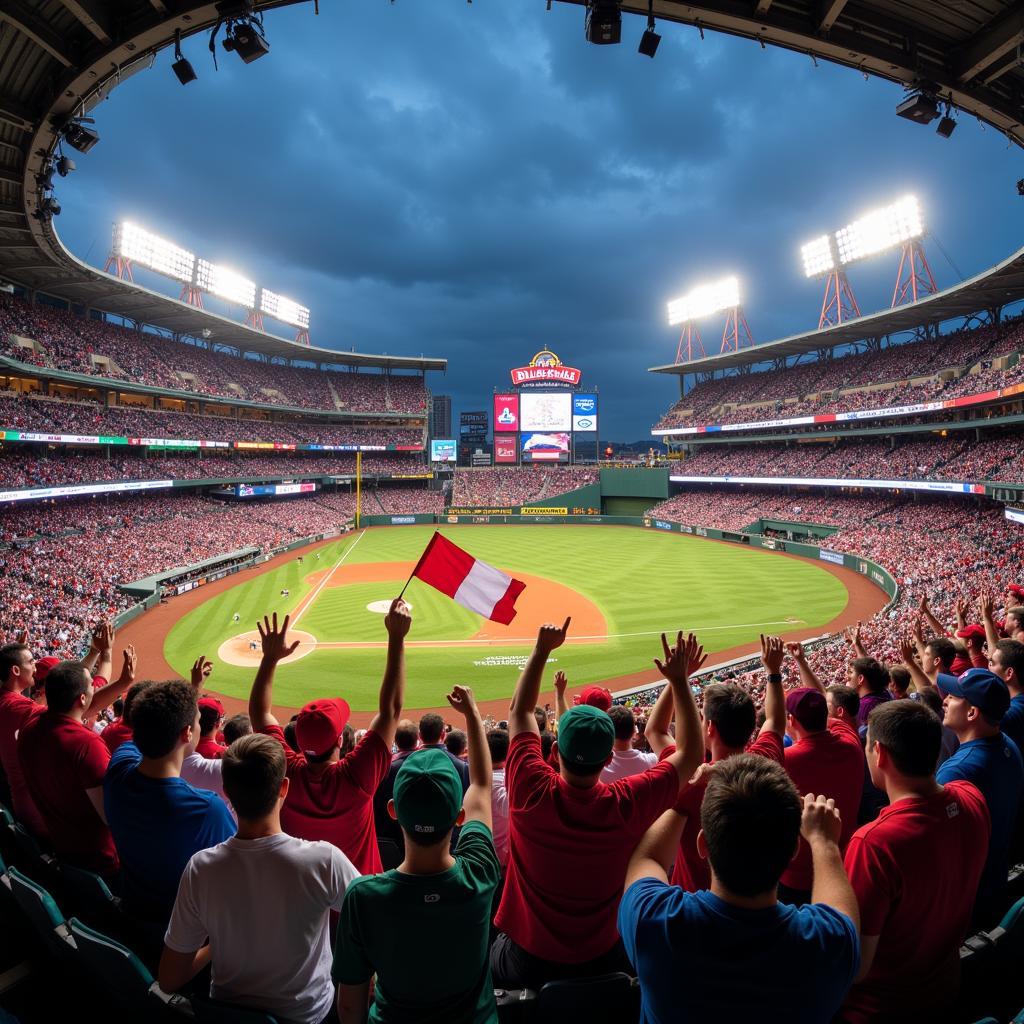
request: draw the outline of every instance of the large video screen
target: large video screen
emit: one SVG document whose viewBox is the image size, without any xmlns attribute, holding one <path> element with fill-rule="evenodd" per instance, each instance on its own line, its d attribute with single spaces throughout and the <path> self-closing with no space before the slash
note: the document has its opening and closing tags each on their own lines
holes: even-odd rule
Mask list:
<svg viewBox="0 0 1024 1024">
<path fill-rule="evenodd" d="M 457 450 L 457 442 L 453 439 L 447 439 L 443 440 L 431 439 L 431 462 L 456 462 Z"/>
<path fill-rule="evenodd" d="M 574 432 L 597 432 L 597 394 L 573 394 L 572 413 L 572 428 Z"/>
<path fill-rule="evenodd" d="M 570 449 L 570 433 L 544 433 L 536 432 L 521 434 L 522 462 L 543 461 L 568 461 Z"/>
<path fill-rule="evenodd" d="M 515 464 L 518 460 L 516 436 L 506 436 L 504 437 L 496 435 L 494 441 L 494 459 L 495 463 Z"/>
<path fill-rule="evenodd" d="M 519 394 L 495 394 L 494 399 L 493 423 L 495 433 L 502 432 L 515 432 L 519 430 Z"/>
<path fill-rule="evenodd" d="M 570 431 L 572 420 L 572 393 L 567 391 L 555 392 L 541 392 L 531 393 L 524 390 L 520 395 L 520 430 L 525 431 Z"/>
</svg>

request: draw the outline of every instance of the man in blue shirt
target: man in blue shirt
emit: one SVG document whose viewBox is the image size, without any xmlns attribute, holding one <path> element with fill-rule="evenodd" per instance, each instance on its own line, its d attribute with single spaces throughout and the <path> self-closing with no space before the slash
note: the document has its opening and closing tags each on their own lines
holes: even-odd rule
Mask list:
<svg viewBox="0 0 1024 1024">
<path fill-rule="evenodd" d="M 684 819 L 673 809 L 666 812 L 647 832 L 631 858 L 617 924 L 628 955 L 640 978 L 643 1024 L 663 1024 L 670 1021 L 737 1020 L 799 1024 L 830 1020 L 836 1014 L 859 967 L 859 908 L 843 867 L 838 844 L 842 824 L 833 800 L 807 793 L 802 801 L 783 767 L 759 756 L 742 754 L 700 769 L 709 774 L 696 849 L 711 865 L 711 889 L 690 894 L 668 883 L 668 871 L 677 853 Z M 777 902 L 779 878 L 796 852 L 801 835 L 810 848 L 813 867 L 812 903 L 798 907 Z M 793 984 L 793 965 L 800 964 L 800 985 Z"/>
<path fill-rule="evenodd" d="M 1024 755 L 1024 643 L 1009 639 L 1003 639 L 996 643 L 990 653 L 990 669 L 1004 681 L 1010 694 L 1010 704 L 1000 723 L 1001 732 L 1015 742 Z"/>
<path fill-rule="evenodd" d="M 222 842 L 236 834 L 235 822 L 223 799 L 210 791 L 196 789 L 179 777 L 183 759 L 193 752 L 200 735 L 198 705 L 194 688 L 181 680 L 151 684 L 138 697 L 132 707 L 133 741 L 121 745 L 111 758 L 103 783 L 105 813 L 121 863 L 125 910 L 147 925 L 159 941 L 171 915 L 183 869 L 193 854 Z"/>
<path fill-rule="evenodd" d="M 1006 685 L 994 672 L 981 668 L 972 668 L 958 677 L 940 673 L 936 682 L 944 697 L 944 723 L 956 733 L 960 743 L 959 750 L 938 767 L 936 779 L 941 784 L 957 780 L 970 781 L 981 791 L 988 805 L 992 826 L 988 855 L 975 902 L 974 923 L 980 927 L 989 927 L 997 923 L 1004 909 L 1010 849 L 1024 782 L 1024 763 L 1017 745 L 1001 731 L 1000 723 L 1010 704 L 1010 694 Z"/>
</svg>

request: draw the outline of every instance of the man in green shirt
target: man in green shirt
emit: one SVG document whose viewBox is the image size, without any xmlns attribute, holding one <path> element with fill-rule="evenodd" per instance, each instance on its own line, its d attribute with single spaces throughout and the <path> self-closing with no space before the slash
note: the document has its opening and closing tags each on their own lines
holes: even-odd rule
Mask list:
<svg viewBox="0 0 1024 1024">
<path fill-rule="evenodd" d="M 489 930 L 493 897 L 502 872 L 493 845 L 491 827 L 491 759 L 482 720 L 469 687 L 455 686 L 446 699 L 465 718 L 469 747 L 470 786 L 463 797 L 461 778 L 444 748 L 423 749 L 408 756 L 397 774 L 388 813 L 400 823 L 405 839 L 405 857 L 398 869 L 356 879 L 347 889 L 338 926 L 332 977 L 339 985 L 337 1009 L 341 1024 L 408 1022 L 418 1024 L 497 1024 L 497 1013 L 488 959 Z M 450 847 L 451 830 L 456 825 L 462 826 L 454 856 Z M 368 1007 L 370 980 L 377 975 L 373 1004 Z"/>
</svg>

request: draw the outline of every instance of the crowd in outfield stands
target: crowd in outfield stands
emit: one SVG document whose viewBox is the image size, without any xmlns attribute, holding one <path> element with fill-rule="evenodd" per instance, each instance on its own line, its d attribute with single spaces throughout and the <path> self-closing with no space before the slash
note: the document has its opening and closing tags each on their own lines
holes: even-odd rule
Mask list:
<svg viewBox="0 0 1024 1024">
<path fill-rule="evenodd" d="M 561 494 L 599 481 L 599 470 L 595 467 L 534 464 L 520 467 L 499 467 L 483 470 L 459 468 L 455 473 L 451 501 L 453 507 L 511 507 Z"/>
<path fill-rule="evenodd" d="M 71 434 L 78 436 L 112 436 L 204 440 L 232 442 L 243 441 L 368 445 L 424 445 L 423 429 L 374 426 L 354 426 L 332 423 L 273 422 L 261 419 L 232 419 L 222 416 L 190 414 L 130 407 L 104 408 L 97 404 L 0 394 L 0 428 L 31 432 Z"/>
<path fill-rule="evenodd" d="M 657 427 L 753 422 L 787 417 L 881 408 L 958 397 L 1024 381 L 1024 364 L 1003 371 L 990 368 L 989 362 L 1021 349 L 1024 327 L 1018 319 L 1000 325 L 961 331 L 934 339 L 894 345 L 876 352 L 853 354 L 820 361 L 810 361 L 788 368 L 785 373 L 763 372 L 720 378 L 697 385 L 661 418 Z M 948 368 L 968 369 L 978 365 L 980 372 L 943 381 L 935 376 Z M 906 378 L 928 377 L 927 381 L 911 384 Z M 834 395 L 842 389 L 873 388 Z M 890 381 L 894 387 L 875 387 Z"/>
<path fill-rule="evenodd" d="M 21 300 L 4 298 L 0 300 L 0 352 L 29 364 L 194 393 L 240 399 L 273 405 L 318 409 L 369 412 L 425 412 L 426 392 L 422 377 L 318 370 L 241 358 L 175 341 L 156 334 L 139 332 L 42 305 L 31 306 Z M 35 341 L 36 348 L 19 345 L 11 335 Z"/>
<path fill-rule="evenodd" d="M 418 487 L 380 487 L 371 492 L 372 497 L 382 511 L 387 514 L 408 515 L 423 514 L 439 516 L 445 509 L 443 492 Z M 374 515 L 377 511 L 369 500 L 363 506 L 363 514 Z"/>
<path fill-rule="evenodd" d="M 690 476 L 785 476 L 880 479 L 1021 481 L 1024 477 L 1024 456 L 1019 435 L 976 442 L 971 431 L 952 432 L 949 437 L 899 443 L 894 446 L 885 438 L 794 444 L 787 447 L 764 445 L 742 447 L 706 444 L 698 447 L 672 470 Z"/>
<path fill-rule="evenodd" d="M 50 449 L 45 457 L 29 454 L 24 445 L 10 444 L 0 450 L 0 488 L 27 488 L 119 480 L 191 479 L 253 477 L 275 480 L 307 479 L 330 474 L 354 474 L 357 458 L 352 452 L 321 456 L 282 452 L 272 455 L 228 454 L 208 451 L 187 455 L 168 456 L 157 454 L 148 456 L 135 450 L 123 455 L 124 448 L 109 448 L 110 454 L 73 454 L 61 449 Z M 429 471 L 421 453 L 395 453 L 385 455 L 363 454 L 361 470 L 363 475 L 422 474 Z"/>
<path fill-rule="evenodd" d="M 368 729 L 353 733 L 345 693 L 311 701 L 283 726 L 273 713 L 275 671 L 298 645 L 275 613 L 259 623 L 259 659 L 245 715 L 226 720 L 223 705 L 204 691 L 213 666 L 199 651 L 188 681 L 151 682 L 107 622 L 96 626 L 85 661 L 57 661 L 49 635 L 0 648 L 0 754 L 15 814 L 60 861 L 96 872 L 122 897 L 119 937 L 153 966 L 163 992 L 194 991 L 302 1024 L 497 1020 L 495 989 L 540 989 L 546 982 L 626 972 L 639 978 L 642 1022 L 715 1019 L 853 1023 L 958 1020 L 961 943 L 972 930 L 993 928 L 1008 905 L 1008 867 L 1021 852 L 1024 778 L 1024 584 L 988 591 L 1006 576 L 963 562 L 966 629 L 926 601 L 949 581 L 929 573 L 919 583 L 921 625 L 901 642 L 896 663 L 861 629 L 824 661 L 779 637 L 763 636 L 755 688 L 697 677 L 707 659 L 696 635 L 663 635 L 651 652 L 665 687 L 644 709 L 615 704 L 609 691 L 590 685 L 571 700 L 565 671 L 554 674 L 554 715 L 541 706 L 546 665 L 571 634 L 571 621 L 540 627 L 503 720 L 489 729 L 468 685 L 451 686 L 447 714 L 404 720 L 406 636 L 416 637 L 412 611 L 397 597 L 384 620 L 386 647 L 377 711 Z M 969 639 L 966 655 L 953 652 L 954 632 Z M 106 709 L 120 698 L 119 716 L 111 722 Z M 571 645 L 557 659 L 571 667 Z"/>
</svg>

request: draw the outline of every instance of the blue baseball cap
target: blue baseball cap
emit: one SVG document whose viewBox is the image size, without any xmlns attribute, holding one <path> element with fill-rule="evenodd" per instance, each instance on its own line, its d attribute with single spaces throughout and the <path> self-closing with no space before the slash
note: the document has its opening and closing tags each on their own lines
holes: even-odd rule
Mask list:
<svg viewBox="0 0 1024 1024">
<path fill-rule="evenodd" d="M 975 667 L 958 676 L 942 673 L 937 674 L 937 685 L 941 692 L 964 699 L 977 708 L 988 718 L 993 721 L 1000 721 L 1010 705 L 1010 696 L 1006 683 L 994 673 L 987 669 Z"/>
</svg>

